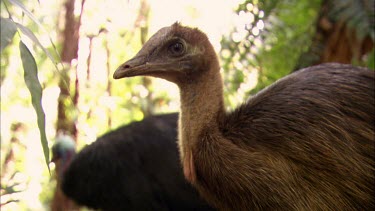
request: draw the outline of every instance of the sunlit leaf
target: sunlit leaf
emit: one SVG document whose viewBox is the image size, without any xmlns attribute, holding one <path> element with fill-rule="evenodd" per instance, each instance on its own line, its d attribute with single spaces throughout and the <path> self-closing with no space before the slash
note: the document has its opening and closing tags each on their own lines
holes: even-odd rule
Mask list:
<svg viewBox="0 0 375 211">
<path fill-rule="evenodd" d="M 7 0 L 11 3 L 17 6 L 32 20 L 39 26 L 43 31 L 48 32 L 38 20 L 23 4 L 23 3 L 18 0 Z M 37 45 L 38 44 L 48 56 L 54 64 L 56 68 L 57 69 L 58 69 L 54 59 L 49 52 L 47 52 L 45 48 L 41 45 L 39 41 L 38 41 Z M 56 47 L 52 41 L 52 40 L 49 36 L 49 39 L 54 49 L 56 54 L 59 56 L 59 54 Z M 29 36 L 35 43 L 35 39 L 30 37 L 34 33 L 29 33 L 25 35 Z M 27 30 L 31 32 L 30 30 L 29 30 L 25 27 L 21 28 L 20 28 L 25 34 L 24 29 L 26 28 Z M 23 26 L 21 24 L 17 24 L 19 27 L 19 25 Z M 33 36 L 33 37 L 37 38 L 34 36 Z"/>
<path fill-rule="evenodd" d="M 31 19 L 38 25 L 43 28 L 42 24 L 41 24 L 35 16 L 23 5 L 23 3 L 17 0 L 7 0 L 11 3 L 17 6 Z"/>
<path fill-rule="evenodd" d="M 31 30 L 21 24 L 17 23 L 16 24 L 19 29 L 20 29 L 22 33 L 28 37 L 36 44 L 40 47 L 51 60 L 56 67 L 57 68 L 55 61 L 55 59 L 53 57 L 46 48 L 44 48 L 42 44 L 41 44 L 39 40 L 34 34 Z"/>
<path fill-rule="evenodd" d="M 28 37 L 43 50 L 48 57 L 49 57 L 56 69 L 61 75 L 61 73 L 56 63 L 54 58 L 53 57 L 45 47 L 41 44 L 39 40 L 34 34 L 31 30 L 21 24 L 17 23 L 15 23 L 18 28 L 20 29 L 22 33 Z M 63 81 L 64 85 L 67 87 L 69 87 L 66 81 Z M 56 49 L 56 48 L 53 44 L 55 51 Z M 54 43 L 52 42 L 51 42 L 52 44 Z"/>
<path fill-rule="evenodd" d="M 37 68 L 35 60 L 33 56 L 25 44 L 20 40 L 19 46 L 24 72 L 24 79 L 27 86 L 31 94 L 32 104 L 36 112 L 37 116 L 37 121 L 40 133 L 41 142 L 43 150 L 46 163 L 48 168 L 49 160 L 49 149 L 45 129 L 45 114 L 41 103 L 42 97 L 42 87 L 39 81 L 37 73 Z"/>
<path fill-rule="evenodd" d="M 11 19 L 1 18 L 1 41 L 0 45 L 1 51 L 11 42 L 17 30 L 17 28 L 15 24 Z"/>
</svg>

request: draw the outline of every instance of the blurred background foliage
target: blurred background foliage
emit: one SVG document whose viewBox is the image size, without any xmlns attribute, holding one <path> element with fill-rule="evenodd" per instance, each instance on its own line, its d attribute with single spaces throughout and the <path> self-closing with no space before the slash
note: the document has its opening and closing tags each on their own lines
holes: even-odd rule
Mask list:
<svg viewBox="0 0 375 211">
<path fill-rule="evenodd" d="M 1 178 L 1 210 L 49 210 L 65 201 L 58 199 L 54 189 L 56 184 L 54 167 L 51 163 L 51 177 L 45 163 L 49 158 L 41 146 L 41 140 L 48 149 L 59 134 L 69 135 L 76 141 L 78 149 L 95 140 L 97 136 L 132 121 L 140 120 L 149 115 L 179 111 L 178 89 L 170 83 L 158 79 L 142 78 L 114 81 L 111 76 L 118 65 L 135 55 L 145 41 L 158 29 L 179 20 L 184 25 L 197 26 L 209 36 L 221 60 L 227 107 L 231 109 L 271 83 L 297 69 L 325 62 L 351 63 L 374 69 L 374 0 L 271 0 L 201 1 L 113 0 L 107 1 L 63 0 L 1 0 Z M 41 103 L 44 112 L 34 110 L 27 83 L 38 83 L 43 91 Z M 31 80 L 20 78 L 33 66 L 31 61 L 23 69 L 26 59 L 34 62 L 38 77 Z M 30 57 L 20 54 L 19 42 L 29 50 Z M 45 129 L 37 124 L 38 117 L 45 120 Z M 45 132 L 46 140 L 41 139 Z M 36 92 L 31 91 L 34 98 Z"/>
</svg>

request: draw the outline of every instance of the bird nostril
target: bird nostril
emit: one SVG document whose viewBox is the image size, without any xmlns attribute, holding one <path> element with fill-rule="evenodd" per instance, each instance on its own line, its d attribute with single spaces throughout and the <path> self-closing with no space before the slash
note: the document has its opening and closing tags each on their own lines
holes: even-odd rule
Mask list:
<svg viewBox="0 0 375 211">
<path fill-rule="evenodd" d="M 122 67 L 124 68 L 130 68 L 130 65 L 127 65 L 127 64 Z"/>
</svg>

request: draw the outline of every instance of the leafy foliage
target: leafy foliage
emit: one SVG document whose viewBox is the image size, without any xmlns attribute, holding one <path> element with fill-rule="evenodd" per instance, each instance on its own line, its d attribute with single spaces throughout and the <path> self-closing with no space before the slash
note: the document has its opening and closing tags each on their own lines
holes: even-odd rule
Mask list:
<svg viewBox="0 0 375 211">
<path fill-rule="evenodd" d="M 55 65 L 56 69 L 58 69 L 54 58 L 49 52 L 40 42 L 38 39 L 31 30 L 21 24 L 17 23 L 16 24 L 17 26 L 20 31 L 30 39 L 39 47 L 40 47 L 53 63 Z"/>
<path fill-rule="evenodd" d="M 289 73 L 294 66 L 300 54 L 308 48 L 314 29 L 313 25 L 316 18 L 318 9 L 320 5 L 320 0 L 306 1 L 289 0 L 277 1 L 267 1 L 247 0 L 238 6 L 237 12 L 240 24 L 235 27 L 230 35 L 223 38 L 221 43 L 222 45 L 221 58 L 223 62 L 227 88 L 226 92 L 226 96 L 237 95 L 242 92 L 242 98 L 233 100 L 230 96 L 228 100 L 231 106 L 247 98 L 249 94 L 255 93 L 267 86 L 279 78 Z"/>
<path fill-rule="evenodd" d="M 48 143 L 45 130 L 45 114 L 41 103 L 42 95 L 42 88 L 40 83 L 38 79 L 38 72 L 36 63 L 34 57 L 30 51 L 24 43 L 20 40 L 19 44 L 20 54 L 22 61 L 24 72 L 24 76 L 25 82 L 30 92 L 32 100 L 32 103 L 37 115 L 39 131 L 40 131 L 41 144 L 43 149 L 45 159 L 48 169 L 49 157 L 49 150 Z M 45 54 L 49 57 L 57 70 L 57 66 L 54 58 L 49 52 L 41 43 L 31 30 L 20 23 L 14 22 L 12 18 L 5 18 L 1 17 L 1 51 L 11 42 L 17 30 L 19 30 L 32 41 L 43 50 Z M 42 27 L 41 23 L 36 19 L 33 15 L 20 1 L 16 0 L 9 0 L 9 2 L 17 6 L 35 22 L 38 26 Z M 10 17 L 13 15 L 8 12 Z"/>
<path fill-rule="evenodd" d="M 295 70 L 305 67 L 325 62 L 332 62 L 351 63 L 355 65 L 372 67 L 369 65 L 370 53 L 374 46 L 375 41 L 374 37 L 375 31 L 374 18 L 374 0 L 346 0 L 342 1 L 330 0 L 323 0 L 321 6 L 317 23 L 315 24 L 316 32 L 312 38 L 312 42 L 309 49 L 301 55 L 297 64 Z"/>
<path fill-rule="evenodd" d="M 370 36 L 375 41 L 375 23 L 374 16 L 375 0 L 330 0 L 329 3 L 330 8 L 333 8 L 329 12 L 329 17 L 337 21 L 341 22 L 346 23 L 349 27 L 354 29 L 360 42 L 367 36 Z"/>
</svg>

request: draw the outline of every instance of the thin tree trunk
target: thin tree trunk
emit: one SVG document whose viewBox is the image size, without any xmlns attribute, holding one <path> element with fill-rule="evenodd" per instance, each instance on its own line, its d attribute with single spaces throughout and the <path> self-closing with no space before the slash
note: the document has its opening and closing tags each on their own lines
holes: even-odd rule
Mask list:
<svg viewBox="0 0 375 211">
<path fill-rule="evenodd" d="M 104 43 L 106 51 L 106 59 L 107 77 L 107 85 L 106 92 L 108 93 L 108 97 L 112 96 L 112 82 L 111 78 L 112 78 L 110 66 L 110 60 L 111 56 L 109 47 L 108 43 L 108 39 L 107 35 L 106 30 L 103 30 L 105 34 L 104 39 Z M 112 126 L 112 112 L 110 108 L 107 108 L 107 124 L 108 128 L 111 128 Z"/>
<path fill-rule="evenodd" d="M 87 74 L 86 79 L 88 83 L 90 81 L 91 69 L 91 61 L 93 49 L 93 40 L 95 36 L 94 35 L 90 35 L 89 37 L 88 35 L 89 41 L 89 54 L 87 60 Z"/>
<path fill-rule="evenodd" d="M 66 0 L 63 7 L 65 13 L 64 22 L 64 28 L 60 35 L 60 39 L 62 43 L 61 58 L 64 68 L 61 73 L 59 81 L 60 94 L 58 100 L 58 115 L 56 129 L 58 135 L 59 132 L 71 134 L 76 141 L 77 135 L 77 130 L 74 115 L 68 115 L 68 113 L 77 108 L 79 97 L 79 81 L 76 68 L 71 66 L 72 60 L 77 59 L 78 55 L 79 34 L 79 30 L 81 23 L 81 18 L 84 6 L 85 0 L 81 0 L 81 13 L 79 17 L 75 17 L 74 12 L 75 0 Z M 77 210 L 77 206 L 61 192 L 60 185 L 61 181 L 57 177 L 57 184 L 53 198 L 50 207 L 51 211 L 73 210 Z M 72 94 L 69 87 L 71 82 L 70 71 L 75 71 L 74 88 L 74 94 Z M 56 172 L 57 176 L 60 172 Z"/>
<path fill-rule="evenodd" d="M 148 23 L 150 8 L 146 0 L 142 0 L 139 15 L 136 21 L 135 26 L 140 28 L 141 32 L 140 37 L 142 46 L 146 41 L 147 41 L 149 28 Z M 152 80 L 148 77 L 143 77 L 142 80 L 142 84 L 148 91 L 147 95 L 144 99 L 146 100 L 142 107 L 142 111 L 145 117 L 148 116 L 152 115 L 154 110 L 154 106 L 152 92 L 149 91 L 151 86 L 152 86 Z"/>
<path fill-rule="evenodd" d="M 86 82 L 86 88 L 88 88 L 90 87 L 91 73 L 91 62 L 93 50 L 93 40 L 95 36 L 96 35 L 90 35 L 86 37 L 90 38 L 89 39 L 89 53 L 87 59 Z M 88 113 L 87 111 L 86 119 L 90 119 L 92 114 L 92 109 L 90 106 Z"/>
<path fill-rule="evenodd" d="M 74 94 L 72 95 L 69 85 L 71 80 L 69 72 L 74 69 L 76 71 L 71 65 L 72 60 L 77 59 L 78 55 L 79 30 L 81 23 L 81 14 L 79 17 L 75 17 L 74 12 L 75 0 L 66 0 L 64 7 L 65 14 L 64 21 L 64 28 L 60 36 L 62 43 L 61 59 L 65 67 L 62 72 L 59 83 L 60 90 L 60 94 L 58 100 L 58 116 L 56 130 L 58 132 L 60 131 L 66 133 L 66 132 L 70 134 L 76 139 L 77 135 L 77 131 L 74 118 L 72 115 L 67 115 L 67 111 L 71 111 L 71 110 L 76 108 L 77 106 L 79 95 L 79 82 L 78 77 L 75 77 L 74 88 Z M 81 5 L 81 12 L 82 14 L 85 1 L 86 0 L 82 0 Z"/>
</svg>

